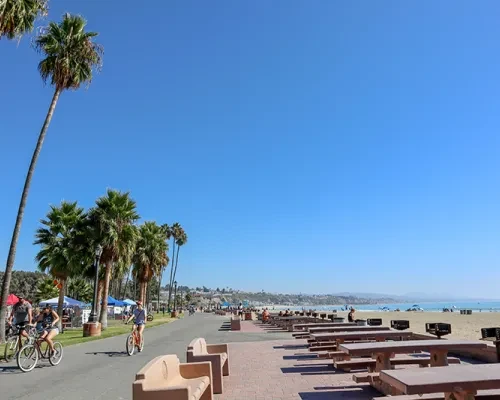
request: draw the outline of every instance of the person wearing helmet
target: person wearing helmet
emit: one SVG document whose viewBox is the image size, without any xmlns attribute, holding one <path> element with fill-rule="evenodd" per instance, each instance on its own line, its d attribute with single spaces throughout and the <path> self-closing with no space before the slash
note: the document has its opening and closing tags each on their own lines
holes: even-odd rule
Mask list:
<svg viewBox="0 0 500 400">
<path fill-rule="evenodd" d="M 133 318 L 134 320 L 134 324 L 137 330 L 138 334 L 139 343 L 142 343 L 142 335 L 145 327 L 146 321 L 146 310 L 144 309 L 141 301 L 136 301 L 137 306 L 134 310 L 131 316 L 127 321 L 127 325 Z M 141 347 L 138 352 L 142 351 Z"/>
</svg>

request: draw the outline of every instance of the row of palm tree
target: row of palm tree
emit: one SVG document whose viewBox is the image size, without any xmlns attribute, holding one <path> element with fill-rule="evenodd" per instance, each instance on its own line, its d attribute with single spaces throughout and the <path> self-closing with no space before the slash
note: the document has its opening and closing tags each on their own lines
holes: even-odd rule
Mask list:
<svg viewBox="0 0 500 400">
<path fill-rule="evenodd" d="M 140 285 L 139 299 L 145 302 L 149 282 L 155 277 L 161 280 L 161 276 L 170 261 L 167 255 L 169 248 L 168 241 L 170 237 L 175 237 L 167 225 L 160 225 L 153 221 L 147 221 L 137 226 L 139 216 L 136 209 L 136 203 L 127 193 L 109 189 L 106 194 L 96 200 L 95 206 L 86 211 L 75 202 L 63 202 L 58 206 L 52 206 L 36 232 L 34 244 L 41 246 L 36 256 L 39 269 L 57 279 L 60 284 L 58 308 L 61 312 L 68 279 L 72 279 L 72 284 L 76 286 L 77 278 L 89 278 L 96 275 L 93 265 L 94 250 L 98 245 L 102 247 L 102 253 L 100 258 L 101 272 L 99 279 L 98 302 L 101 306 L 99 321 L 104 330 L 107 326 L 107 312 L 110 283 L 114 279 L 123 281 L 125 275 L 131 271 Z M 176 244 L 187 242 L 187 236 L 180 224 L 176 223 L 177 233 L 182 232 L 182 240 Z M 175 264 L 178 265 L 178 250 Z M 76 289 L 70 286 L 69 293 Z"/>
<path fill-rule="evenodd" d="M 98 33 L 85 31 L 86 21 L 80 16 L 67 13 L 63 17 L 60 23 L 50 22 L 47 27 L 43 28 L 34 39 L 34 47 L 44 58 L 37 64 L 42 81 L 50 83 L 54 90 L 51 102 L 43 124 L 30 162 L 19 204 L 7 259 L 4 277 L 2 284 L 0 311 L 0 342 L 5 341 L 5 320 L 7 308 L 7 302 L 19 235 L 32 179 L 41 149 L 57 103 L 61 94 L 68 89 L 76 90 L 85 84 L 90 84 L 94 72 L 102 68 L 103 47 L 93 41 Z M 19 39 L 33 30 L 36 20 L 47 15 L 48 7 L 47 0 L 0 0 L 0 38 Z M 53 271 L 59 275 L 56 267 Z M 53 267 L 46 265 L 48 269 Z"/>
</svg>

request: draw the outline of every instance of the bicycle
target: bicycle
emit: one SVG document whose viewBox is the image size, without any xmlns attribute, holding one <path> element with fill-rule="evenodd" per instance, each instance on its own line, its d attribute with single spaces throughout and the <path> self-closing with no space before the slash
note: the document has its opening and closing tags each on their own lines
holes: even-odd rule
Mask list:
<svg viewBox="0 0 500 400">
<path fill-rule="evenodd" d="M 147 316 L 147 321 L 149 322 L 153 321 L 154 317 L 152 313 L 148 313 Z"/>
<path fill-rule="evenodd" d="M 144 332 L 141 336 L 141 340 L 139 343 L 139 336 L 136 325 L 134 325 L 134 326 L 131 333 L 127 338 L 126 345 L 126 349 L 128 356 L 133 356 L 136 346 L 141 352 L 144 347 Z"/>
<path fill-rule="evenodd" d="M 9 362 L 17 355 L 19 351 L 24 345 L 31 344 L 35 341 L 36 330 L 34 326 L 25 326 L 25 329 L 29 336 L 28 339 L 21 335 L 21 326 L 18 324 L 14 326 L 10 323 L 9 330 L 9 337 L 7 338 L 4 350 L 4 359 Z"/>
<path fill-rule="evenodd" d="M 17 366 L 24 372 L 30 372 L 35 368 L 40 358 L 41 359 L 48 360 L 52 366 L 57 366 L 61 361 L 63 357 L 63 348 L 61 342 L 55 342 L 53 343 L 55 351 L 53 353 L 45 339 L 40 339 L 37 337 L 34 341 L 34 343 L 30 343 L 23 346 L 17 354 Z"/>
</svg>

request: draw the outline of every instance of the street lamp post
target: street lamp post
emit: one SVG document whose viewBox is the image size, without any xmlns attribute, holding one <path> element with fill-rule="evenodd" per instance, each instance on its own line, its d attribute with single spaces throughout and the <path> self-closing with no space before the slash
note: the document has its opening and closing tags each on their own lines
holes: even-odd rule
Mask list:
<svg viewBox="0 0 500 400">
<path fill-rule="evenodd" d="M 94 264 L 95 270 L 94 293 L 91 312 L 89 316 L 88 323 L 97 323 L 98 291 L 99 269 L 100 258 L 102 254 L 102 246 L 98 245 L 95 250 L 95 257 Z"/>
<path fill-rule="evenodd" d="M 177 290 L 177 281 L 174 281 L 174 312 L 176 312 L 177 311 L 176 306 L 177 305 L 176 302 L 177 298 L 176 300 Z"/>
</svg>

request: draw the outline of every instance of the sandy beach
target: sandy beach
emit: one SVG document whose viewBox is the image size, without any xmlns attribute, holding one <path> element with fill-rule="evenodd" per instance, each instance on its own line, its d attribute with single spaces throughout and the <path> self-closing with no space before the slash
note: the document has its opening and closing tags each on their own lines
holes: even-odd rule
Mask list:
<svg viewBox="0 0 500 400">
<path fill-rule="evenodd" d="M 382 318 L 384 325 L 389 325 L 391 320 L 398 319 L 410 321 L 410 330 L 416 333 L 425 333 L 425 324 L 429 322 L 437 322 L 450 323 L 452 326 L 452 334 L 446 337 L 449 338 L 477 340 L 481 338 L 481 328 L 492 327 L 500 327 L 500 313 L 496 312 L 474 312 L 470 315 L 462 315 L 458 312 L 449 313 L 429 312 L 370 312 L 356 311 L 355 315 L 355 319 Z M 347 312 L 337 312 L 338 316 L 347 318 Z"/>
</svg>

